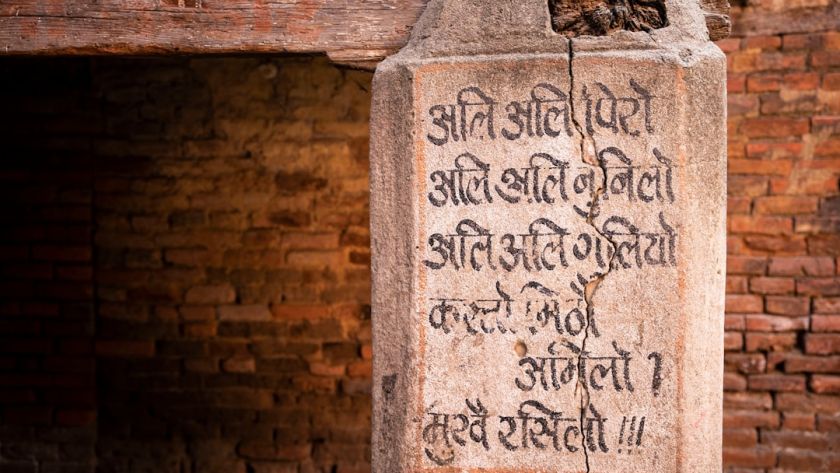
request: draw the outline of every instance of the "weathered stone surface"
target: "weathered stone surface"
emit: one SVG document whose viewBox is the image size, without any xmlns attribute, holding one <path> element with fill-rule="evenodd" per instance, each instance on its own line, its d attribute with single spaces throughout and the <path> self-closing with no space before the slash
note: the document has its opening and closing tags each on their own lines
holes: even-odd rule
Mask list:
<svg viewBox="0 0 840 473">
<path fill-rule="evenodd" d="M 725 255 L 725 58 L 707 39 L 704 15 L 696 1 L 668 1 L 668 26 L 648 32 L 615 31 L 611 36 L 569 39 L 553 32 L 545 3 L 529 0 L 517 3 L 433 2 L 416 28 L 409 46 L 380 66 L 375 77 L 371 132 L 371 203 L 373 262 L 374 408 L 373 465 L 374 472 L 447 471 L 455 472 L 712 471 L 720 469 L 723 305 Z"/>
</svg>

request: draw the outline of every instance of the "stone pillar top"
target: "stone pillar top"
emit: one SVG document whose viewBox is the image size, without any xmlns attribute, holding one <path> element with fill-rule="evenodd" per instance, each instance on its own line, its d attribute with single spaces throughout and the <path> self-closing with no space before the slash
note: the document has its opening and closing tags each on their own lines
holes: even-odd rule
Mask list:
<svg viewBox="0 0 840 473">
<path fill-rule="evenodd" d="M 457 56 L 482 54 L 551 53 L 567 51 L 572 37 L 577 50 L 665 49 L 688 43 L 707 42 L 709 38 L 704 12 L 698 0 L 664 0 L 649 2 L 628 0 L 432 0 L 414 28 L 409 42 L 401 53 L 425 57 Z"/>
</svg>

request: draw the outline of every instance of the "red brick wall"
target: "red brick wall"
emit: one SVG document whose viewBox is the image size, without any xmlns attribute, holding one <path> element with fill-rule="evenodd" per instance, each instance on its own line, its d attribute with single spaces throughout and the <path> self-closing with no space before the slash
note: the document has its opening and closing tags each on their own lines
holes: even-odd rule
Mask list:
<svg viewBox="0 0 840 473">
<path fill-rule="evenodd" d="M 0 59 L 0 215 L 5 229 L 0 236 L 0 462 L 1 472 L 346 473 L 369 471 L 370 356 L 367 126 L 371 74 L 333 68 L 325 60 L 308 58 L 30 59 Z M 735 37 L 720 44 L 730 56 L 730 222 L 726 352 L 725 459 L 730 472 L 840 471 L 840 282 L 837 275 L 840 250 L 840 34 Z"/>
<path fill-rule="evenodd" d="M 92 182 L 91 137 L 100 131 L 95 99 L 91 94 L 89 69 L 84 61 L 25 62 L 6 60 L 0 62 L 0 280 L 0 471 L 13 473 L 90 471 L 94 463 L 95 421 L 95 391 L 93 343 L 94 327 L 94 295 L 92 253 Z"/>
<path fill-rule="evenodd" d="M 97 63 L 96 86 L 101 93 L 106 133 L 96 145 L 97 163 L 93 205 L 96 225 L 97 339 L 99 394 L 99 464 L 106 471 L 155 472 L 321 472 L 366 470 L 369 433 L 370 313 L 367 146 L 370 74 L 332 68 L 326 61 L 257 59 L 129 60 Z"/>
<path fill-rule="evenodd" d="M 367 146 L 370 74 L 337 69 L 321 59 L 250 59 L 0 60 L 0 200 L 5 230 L 0 238 L 0 472 L 91 472 L 97 463 L 101 472 L 347 473 L 369 470 L 370 293 Z"/>
<path fill-rule="evenodd" d="M 840 110 L 840 32 L 753 36 L 724 40 L 720 44 L 729 57 L 729 217 L 724 435 L 724 461 L 734 471 L 840 471 L 840 264 Z"/>
</svg>

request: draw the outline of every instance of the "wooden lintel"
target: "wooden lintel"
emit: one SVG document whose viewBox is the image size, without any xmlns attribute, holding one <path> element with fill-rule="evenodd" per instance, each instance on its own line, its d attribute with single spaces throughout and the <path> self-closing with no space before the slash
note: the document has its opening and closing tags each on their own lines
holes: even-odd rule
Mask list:
<svg viewBox="0 0 840 473">
<path fill-rule="evenodd" d="M 326 53 L 348 63 L 376 62 L 403 46 L 428 0 L 268 0 L 256 1 L 234 0 L 89 0 L 85 1 L 33 0 L 0 0 L 0 54 L 17 55 L 187 54 L 260 53 Z"/>
<path fill-rule="evenodd" d="M 325 53 L 336 62 L 369 69 L 405 44 L 412 28 L 429 0 L 64 0 L 0 0 L 0 55 L 105 55 L 276 53 Z M 700 0 L 706 13 L 712 39 L 724 37 L 729 31 L 728 0 Z"/>
</svg>

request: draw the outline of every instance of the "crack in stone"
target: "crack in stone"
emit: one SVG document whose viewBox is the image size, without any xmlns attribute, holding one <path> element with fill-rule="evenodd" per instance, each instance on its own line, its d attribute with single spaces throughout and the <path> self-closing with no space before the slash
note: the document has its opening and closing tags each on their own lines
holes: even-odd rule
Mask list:
<svg viewBox="0 0 840 473">
<path fill-rule="evenodd" d="M 593 324 L 594 310 L 593 298 L 599 285 L 611 271 L 613 266 L 613 261 L 616 256 L 616 243 L 597 228 L 594 222 L 600 198 L 606 189 L 607 181 L 607 173 L 606 164 L 597 158 L 597 148 L 594 137 L 587 137 L 576 116 L 574 93 L 575 89 L 574 66 L 574 47 L 573 38 L 568 38 L 569 58 L 569 75 L 570 79 L 569 94 L 569 99 L 572 122 L 580 138 L 580 153 L 582 161 L 586 164 L 597 167 L 601 170 L 602 180 L 599 186 L 593 191 L 586 221 L 596 232 L 612 245 L 613 252 L 609 259 L 605 272 L 593 274 L 594 278 L 586 283 L 584 290 L 584 299 L 586 306 L 586 324 L 584 328 L 584 337 L 581 344 L 581 351 L 578 357 L 578 385 L 582 393 L 580 411 L 580 422 L 581 442 L 584 454 L 587 473 L 591 471 L 585 426 L 586 420 L 586 413 L 590 406 L 590 394 L 583 375 L 584 367 L 583 357 L 586 353 L 586 347 Z M 591 145 L 591 154 L 589 150 L 587 144 Z"/>
</svg>

